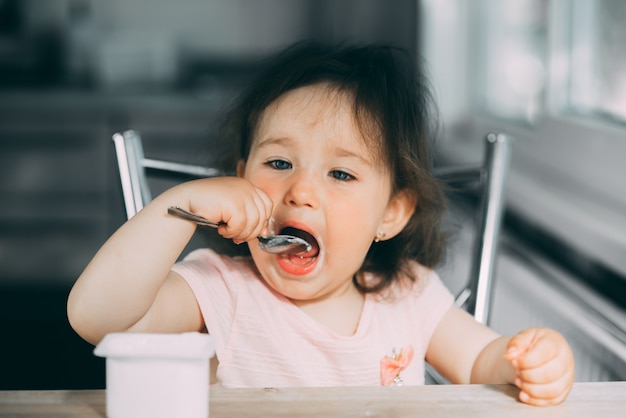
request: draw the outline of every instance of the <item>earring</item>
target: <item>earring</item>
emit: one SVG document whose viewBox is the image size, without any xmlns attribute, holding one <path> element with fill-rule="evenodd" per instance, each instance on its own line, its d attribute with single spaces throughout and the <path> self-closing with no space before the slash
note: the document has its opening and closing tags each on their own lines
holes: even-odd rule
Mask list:
<svg viewBox="0 0 626 418">
<path fill-rule="evenodd" d="M 381 230 L 376 235 L 374 239 L 374 242 L 378 243 L 379 242 L 385 238 L 386 234 L 385 232 Z"/>
</svg>

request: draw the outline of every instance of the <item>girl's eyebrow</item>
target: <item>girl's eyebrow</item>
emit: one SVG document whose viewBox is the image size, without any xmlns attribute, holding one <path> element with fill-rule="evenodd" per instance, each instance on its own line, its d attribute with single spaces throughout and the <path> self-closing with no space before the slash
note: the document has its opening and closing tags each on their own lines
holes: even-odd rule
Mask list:
<svg viewBox="0 0 626 418">
<path fill-rule="evenodd" d="M 337 147 L 333 150 L 336 157 L 345 158 L 349 158 L 357 160 L 365 164 L 369 165 L 373 164 L 373 160 L 370 158 L 368 158 L 360 153 L 355 152 L 346 148 L 341 147 Z M 260 139 L 257 146 L 260 149 L 271 145 L 288 146 L 293 145 L 295 141 L 287 137 L 270 137 L 268 138 Z"/>
<path fill-rule="evenodd" d="M 262 148 L 266 146 L 273 145 L 280 145 L 284 146 L 289 145 L 293 143 L 293 140 L 290 139 L 286 137 L 271 137 L 267 138 L 261 139 L 258 142 L 257 147 Z"/>
<path fill-rule="evenodd" d="M 366 157 L 359 153 L 354 152 L 350 150 L 341 147 L 337 147 L 339 148 L 336 148 L 336 154 L 338 157 L 347 158 L 352 158 L 366 164 L 372 164 L 372 160 Z"/>
</svg>

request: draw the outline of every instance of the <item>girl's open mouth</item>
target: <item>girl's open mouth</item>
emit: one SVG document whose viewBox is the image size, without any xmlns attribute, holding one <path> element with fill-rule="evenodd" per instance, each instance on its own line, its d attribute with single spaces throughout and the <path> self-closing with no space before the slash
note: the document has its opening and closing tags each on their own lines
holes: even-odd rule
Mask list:
<svg viewBox="0 0 626 418">
<path fill-rule="evenodd" d="M 303 230 L 291 227 L 286 227 L 279 232 L 282 234 L 289 234 L 304 239 L 311 245 L 311 250 L 306 252 L 295 254 L 287 254 L 279 256 L 279 264 L 285 271 L 291 274 L 301 275 L 310 272 L 315 267 L 318 256 L 320 252 L 320 247 L 318 242 L 313 235 Z"/>
</svg>

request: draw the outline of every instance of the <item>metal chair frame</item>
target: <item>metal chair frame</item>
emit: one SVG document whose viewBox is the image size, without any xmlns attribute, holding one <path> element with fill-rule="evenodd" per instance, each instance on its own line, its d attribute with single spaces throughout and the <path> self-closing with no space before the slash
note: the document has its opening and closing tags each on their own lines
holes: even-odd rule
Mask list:
<svg viewBox="0 0 626 418">
<path fill-rule="evenodd" d="M 478 322 L 488 325 L 491 307 L 494 283 L 494 271 L 500 231 L 505 205 L 505 197 L 511 154 L 512 138 L 507 135 L 490 133 L 485 137 L 485 150 L 483 162 L 480 166 L 469 168 L 448 168 L 436 171 L 435 175 L 444 182 L 465 183 L 478 181 L 481 185 L 480 204 L 468 284 L 456 297 L 455 303 L 474 316 Z M 152 198 L 147 180 L 146 169 L 177 174 L 182 174 L 199 178 L 220 176 L 226 174 L 219 170 L 206 167 L 145 158 L 141 138 L 138 132 L 131 130 L 113 135 L 125 207 L 128 220 L 142 209 Z"/>
</svg>

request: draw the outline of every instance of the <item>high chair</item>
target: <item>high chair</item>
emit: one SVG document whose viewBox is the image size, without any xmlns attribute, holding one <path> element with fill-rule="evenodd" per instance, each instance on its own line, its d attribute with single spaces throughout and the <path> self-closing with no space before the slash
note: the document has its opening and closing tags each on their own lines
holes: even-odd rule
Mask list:
<svg viewBox="0 0 626 418">
<path fill-rule="evenodd" d="M 435 175 L 444 182 L 451 183 L 456 186 L 479 183 L 481 189 L 470 273 L 468 284 L 457 296 L 455 303 L 473 315 L 477 321 L 485 324 L 489 322 L 495 264 L 501 222 L 504 211 L 506 186 L 510 161 L 512 138 L 506 135 L 490 133 L 485 138 L 484 160 L 480 166 L 469 168 L 449 168 L 436 170 Z M 214 177 L 226 174 L 218 169 L 145 158 L 141 138 L 138 132 L 131 130 L 113 135 L 126 213 L 129 219 L 145 206 L 152 198 L 147 178 L 147 170 L 192 178 Z"/>
</svg>

